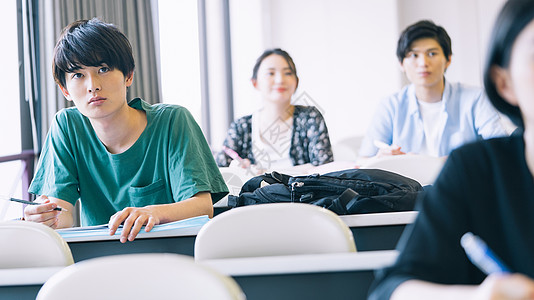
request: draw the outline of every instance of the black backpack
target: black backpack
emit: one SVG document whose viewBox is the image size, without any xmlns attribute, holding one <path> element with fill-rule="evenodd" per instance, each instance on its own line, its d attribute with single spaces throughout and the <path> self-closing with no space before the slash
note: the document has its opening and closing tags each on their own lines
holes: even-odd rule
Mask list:
<svg viewBox="0 0 534 300">
<path fill-rule="evenodd" d="M 297 202 L 313 204 L 326 208 L 340 215 L 366 213 L 392 212 L 413 210 L 418 193 L 423 190 L 421 185 L 416 181 L 398 174 L 378 169 L 350 169 L 328 173 L 321 175 L 317 174 L 304 176 L 291 176 L 274 172 L 253 177 L 244 184 L 238 196 L 228 195 L 228 206 L 235 207 L 255 204 L 289 202 Z"/>
</svg>

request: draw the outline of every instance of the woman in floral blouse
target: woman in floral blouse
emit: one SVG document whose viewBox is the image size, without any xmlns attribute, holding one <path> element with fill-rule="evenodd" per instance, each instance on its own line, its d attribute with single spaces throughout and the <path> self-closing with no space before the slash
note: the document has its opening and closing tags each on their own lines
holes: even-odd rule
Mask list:
<svg viewBox="0 0 534 300">
<path fill-rule="evenodd" d="M 231 124 L 221 152 L 216 155 L 217 164 L 222 167 L 237 164 L 244 168 L 253 166 L 258 170 L 269 170 L 310 163 L 315 166 L 334 161 L 327 128 L 324 120 L 318 109 L 312 106 L 291 105 L 291 98 L 297 88 L 299 80 L 294 62 L 287 52 L 279 48 L 266 50 L 257 60 L 253 70 L 252 84 L 260 93 L 262 101 L 262 108 L 247 116 L 242 117 Z"/>
</svg>

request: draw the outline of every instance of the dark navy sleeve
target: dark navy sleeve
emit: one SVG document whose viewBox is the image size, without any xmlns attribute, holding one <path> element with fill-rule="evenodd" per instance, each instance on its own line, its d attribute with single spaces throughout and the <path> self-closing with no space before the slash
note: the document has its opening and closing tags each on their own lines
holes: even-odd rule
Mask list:
<svg viewBox="0 0 534 300">
<path fill-rule="evenodd" d="M 419 214 L 414 224 L 407 227 L 400 240 L 397 248 L 400 252 L 398 259 L 393 266 L 376 272 L 376 278 L 371 288 L 370 299 L 389 299 L 394 290 L 403 282 L 412 279 L 416 279 L 443 284 L 472 284 L 479 283 L 483 278 L 476 278 L 472 276 L 474 268 L 469 262 L 460 244 L 460 238 L 469 228 L 469 198 L 474 196 L 469 185 L 469 178 L 476 175 L 470 173 L 465 167 L 464 158 L 470 157 L 472 153 L 452 153 L 446 163 L 435 184 L 427 190 L 423 196 L 419 199 L 416 208 Z"/>
</svg>

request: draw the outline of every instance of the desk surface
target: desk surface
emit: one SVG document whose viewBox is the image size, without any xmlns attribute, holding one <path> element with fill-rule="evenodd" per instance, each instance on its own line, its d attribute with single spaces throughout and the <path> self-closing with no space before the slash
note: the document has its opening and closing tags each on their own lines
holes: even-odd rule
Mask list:
<svg viewBox="0 0 534 300">
<path fill-rule="evenodd" d="M 193 256 L 195 239 L 200 227 L 193 227 L 171 233 L 163 232 L 142 233 L 135 241 L 121 244 L 118 236 L 93 237 L 66 239 L 72 252 L 75 262 L 95 257 L 120 254 L 141 253 L 175 253 Z M 418 212 L 395 212 L 393 213 L 369 214 L 340 216 L 342 220 L 351 228 L 358 251 L 394 250 L 406 224 L 412 223 Z"/>
<path fill-rule="evenodd" d="M 163 237 L 141 238 L 123 244 L 118 240 L 99 240 L 68 242 L 70 248 L 75 262 L 87 259 L 103 256 L 123 254 L 146 253 L 174 253 L 192 256 L 194 255 L 194 245 L 196 236 L 176 236 L 172 237 Z"/>
<path fill-rule="evenodd" d="M 371 251 L 365 252 L 284 256 L 222 259 L 201 261 L 200 263 L 204 264 L 224 274 L 232 276 L 242 288 L 248 299 L 366 299 L 369 287 L 374 279 L 374 271 L 392 264 L 398 255 L 396 250 L 388 251 Z"/>
<path fill-rule="evenodd" d="M 340 216 L 343 221 L 349 226 L 353 234 L 357 250 L 362 251 L 391 250 L 395 248 L 407 224 L 412 224 L 419 212 L 413 211 L 407 211 L 405 212 L 379 213 L 371 214 L 352 215 Z"/>
<path fill-rule="evenodd" d="M 33 268 L 20 268 L 0 269 L 0 286 L 14 286 L 21 285 L 19 286 L 41 284 L 54 274 L 65 267 L 35 267 Z M 0 297 L 1 299 L 5 298 Z"/>
<path fill-rule="evenodd" d="M 233 277 L 241 287 L 249 299 L 366 299 L 368 290 L 374 278 L 374 270 L 391 265 L 395 260 L 398 254 L 394 249 L 390 251 L 373 251 L 365 252 L 283 256 L 208 260 L 197 262 L 208 266 L 222 273 Z M 15 299 L 22 300 L 35 298 L 42 284 L 63 267 L 52 268 L 32 268 L 0 270 L 0 299 Z"/>
<path fill-rule="evenodd" d="M 350 215 L 340 216 L 344 223 L 351 227 L 366 227 L 387 226 L 406 225 L 412 223 L 415 219 L 418 213 L 415 211 L 407 211 L 403 212 L 379 213 L 368 214 Z M 193 226 L 195 227 L 182 228 L 175 230 L 152 232 L 145 232 L 141 231 L 138 235 L 137 240 L 156 238 L 178 237 L 189 236 L 196 236 L 201 228 L 203 226 Z M 97 236 L 75 237 L 65 237 L 64 239 L 69 243 L 95 241 L 119 240 L 120 236 L 117 234 L 112 236 Z"/>
<path fill-rule="evenodd" d="M 356 252 L 295 255 L 233 258 L 201 260 L 196 262 L 207 265 L 224 274 L 232 276 L 245 276 L 304 273 L 339 272 L 350 271 L 373 270 L 385 267 L 390 265 L 394 262 L 398 255 L 398 250 L 388 250 L 384 251 L 376 251 Z"/>
<path fill-rule="evenodd" d="M 417 216 L 418 212 L 416 211 L 405 211 L 401 212 L 376 213 L 368 214 L 343 215 L 339 217 L 350 227 L 362 227 L 379 226 L 400 225 L 404 225 L 409 224 L 413 222 Z"/>
<path fill-rule="evenodd" d="M 119 243 L 120 235 L 116 234 L 112 236 L 107 235 L 107 229 L 102 230 L 98 229 L 99 235 L 94 235 L 90 230 L 88 235 L 75 235 L 71 236 L 70 234 L 62 236 L 67 242 L 70 248 L 75 262 L 96 257 L 123 254 L 146 253 L 174 253 L 194 256 L 194 245 L 196 236 L 201 228 L 208 220 L 206 215 L 204 220 L 203 218 L 196 220 L 191 219 L 187 225 L 180 224 L 175 227 L 171 226 L 160 230 L 155 230 L 151 232 L 145 232 L 141 231 L 133 242 Z M 197 221 L 202 224 L 197 225 Z"/>
<path fill-rule="evenodd" d="M 324 254 L 320 260 L 314 255 L 293 256 L 289 257 L 243 258 L 228 260 L 216 260 L 203 262 L 224 273 L 233 276 L 242 287 L 250 299 L 296 299 L 289 291 L 302 293 L 297 298 L 316 299 L 366 299 L 367 290 L 373 279 L 373 269 L 382 267 L 393 262 L 396 256 L 396 251 L 371 251 L 394 249 L 405 225 L 412 223 L 418 212 L 401 212 L 393 213 L 341 216 L 342 220 L 353 230 L 358 253 Z M 121 244 L 117 237 L 107 237 L 101 240 L 91 237 L 84 241 L 77 239 L 68 240 L 75 262 L 101 256 L 134 253 L 175 253 L 193 256 L 195 238 L 200 228 L 191 228 L 179 234 L 175 233 L 171 236 L 164 232 L 145 233 L 134 241 Z M 0 269 L 0 299 L 34 299 L 43 282 L 59 269 L 49 268 L 30 271 L 19 270 L 7 273 Z M 339 295 L 333 298 L 329 295 Z"/>
<path fill-rule="evenodd" d="M 143 228 L 137 235 L 136 239 L 159 238 L 164 237 L 187 236 L 196 236 L 201 228 L 205 224 L 211 219 L 206 215 L 205 215 L 182 220 L 158 225 L 155 225 L 150 232 L 145 232 Z M 103 241 L 106 240 L 119 240 L 122 227 L 120 227 L 114 235 L 109 235 L 109 228 L 105 225 L 96 225 L 98 226 L 77 227 L 56 230 L 66 242 L 72 242 Z"/>
<path fill-rule="evenodd" d="M 44 282 L 54 274 L 64 268 L 62 267 L 41 267 L 37 268 L 29 268 L 7 269 L 0 269 L 0 299 L 34 300 Z"/>
<path fill-rule="evenodd" d="M 192 236 L 196 236 L 202 226 L 197 227 L 185 228 L 178 231 L 171 231 L 149 232 L 145 232 L 141 231 L 136 238 L 136 240 L 152 239 L 157 238 L 179 237 Z M 83 242 L 98 241 L 120 241 L 120 234 L 116 234 L 112 236 L 106 235 L 93 236 L 79 237 L 64 237 L 64 240 L 69 243 Z"/>
</svg>

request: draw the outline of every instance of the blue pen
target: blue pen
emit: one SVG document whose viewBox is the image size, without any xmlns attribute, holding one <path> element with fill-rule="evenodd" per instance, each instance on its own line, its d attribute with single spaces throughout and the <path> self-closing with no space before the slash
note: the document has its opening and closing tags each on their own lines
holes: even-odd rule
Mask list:
<svg viewBox="0 0 534 300">
<path fill-rule="evenodd" d="M 466 232 L 461 238 L 460 242 L 466 253 L 471 262 L 487 275 L 494 273 L 511 273 L 510 269 L 503 263 L 487 245 L 484 241 L 477 236 L 470 232 Z"/>
</svg>

